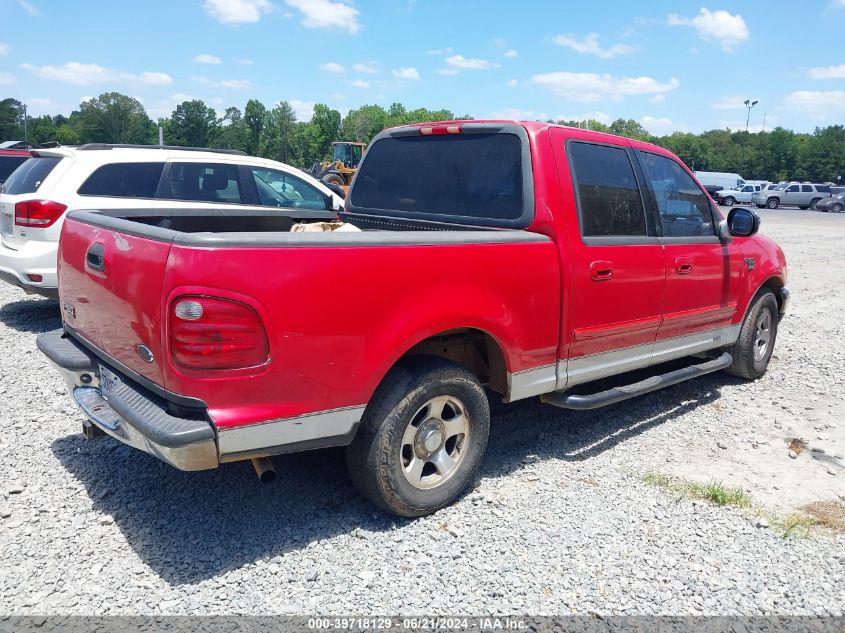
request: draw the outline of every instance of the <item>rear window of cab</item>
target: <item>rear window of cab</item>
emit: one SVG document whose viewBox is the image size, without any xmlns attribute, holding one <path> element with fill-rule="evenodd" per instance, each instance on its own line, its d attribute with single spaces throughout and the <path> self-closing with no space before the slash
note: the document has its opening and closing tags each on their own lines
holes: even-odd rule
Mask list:
<svg viewBox="0 0 845 633">
<path fill-rule="evenodd" d="M 517 134 L 501 132 L 460 134 L 387 136 L 378 140 L 367 150 L 352 189 L 349 210 L 353 212 L 424 220 L 495 226 L 525 226 L 526 213 L 534 211 L 526 208 L 522 140 Z"/>
</svg>

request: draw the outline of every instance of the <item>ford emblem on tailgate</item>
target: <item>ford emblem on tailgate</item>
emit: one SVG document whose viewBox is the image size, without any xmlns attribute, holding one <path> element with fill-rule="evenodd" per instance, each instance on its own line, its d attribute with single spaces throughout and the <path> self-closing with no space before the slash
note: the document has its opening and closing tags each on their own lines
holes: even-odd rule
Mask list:
<svg viewBox="0 0 845 633">
<path fill-rule="evenodd" d="M 152 352 L 146 345 L 139 344 L 136 349 L 138 354 L 142 360 L 148 363 L 152 363 L 154 359 L 154 356 Z"/>
</svg>

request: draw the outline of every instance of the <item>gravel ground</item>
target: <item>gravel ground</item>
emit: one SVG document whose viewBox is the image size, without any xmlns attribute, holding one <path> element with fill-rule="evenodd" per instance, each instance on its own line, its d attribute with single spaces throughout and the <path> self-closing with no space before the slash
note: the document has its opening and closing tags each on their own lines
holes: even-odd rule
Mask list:
<svg viewBox="0 0 845 633">
<path fill-rule="evenodd" d="M 642 482 L 644 472 L 658 472 L 741 485 L 774 512 L 788 511 L 807 501 L 833 499 L 844 493 L 843 451 L 843 303 L 841 262 L 845 254 L 845 216 L 782 210 L 764 213 L 764 230 L 782 242 L 791 263 L 792 314 L 783 323 L 770 374 L 752 385 L 718 374 L 592 413 L 565 412 L 530 401 L 497 408 L 479 487 L 453 506 L 413 522 L 384 517 L 360 500 L 345 477 L 342 451 L 332 450 L 276 458 L 279 482 L 260 487 L 248 464 L 231 464 L 210 472 L 182 473 L 107 438 L 88 443 L 79 433 L 81 419 L 58 376 L 35 348 L 35 334 L 60 326 L 57 305 L 0 284 L 0 546 L 0 614 L 354 613 L 447 614 L 463 613 L 614 614 L 842 614 L 845 607 L 845 536 L 825 534 L 786 539 L 774 528 L 760 527 L 753 513 L 680 498 Z M 792 460 L 786 445 L 792 436 L 804 439 L 809 448 Z"/>
</svg>

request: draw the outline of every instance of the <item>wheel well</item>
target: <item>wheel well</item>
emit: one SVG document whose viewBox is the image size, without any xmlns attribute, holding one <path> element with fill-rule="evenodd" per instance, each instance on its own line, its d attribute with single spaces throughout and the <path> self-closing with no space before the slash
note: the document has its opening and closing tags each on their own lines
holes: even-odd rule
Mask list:
<svg viewBox="0 0 845 633">
<path fill-rule="evenodd" d="M 761 289 L 768 289 L 773 293 L 777 302 L 779 310 L 782 310 L 783 297 L 778 290 L 784 286 L 783 281 L 778 277 L 772 277 L 762 284 Z"/>
<path fill-rule="evenodd" d="M 416 344 L 403 355 L 400 360 L 414 356 L 423 355 L 442 357 L 461 364 L 478 377 L 480 381 L 494 391 L 503 395 L 507 395 L 507 371 L 503 353 L 498 343 L 492 336 L 480 330 L 469 328 L 461 328 L 434 335 Z"/>
</svg>

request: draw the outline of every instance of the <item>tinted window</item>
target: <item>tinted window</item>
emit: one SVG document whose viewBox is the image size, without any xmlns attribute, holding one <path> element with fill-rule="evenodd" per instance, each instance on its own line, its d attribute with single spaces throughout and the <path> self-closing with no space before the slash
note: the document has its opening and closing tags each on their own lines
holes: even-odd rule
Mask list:
<svg viewBox="0 0 845 633">
<path fill-rule="evenodd" d="M 94 171 L 78 190 L 79 195 L 137 198 L 154 198 L 164 167 L 163 163 L 122 163 L 105 165 Z"/>
<path fill-rule="evenodd" d="M 689 175 L 676 161 L 666 157 L 646 152 L 639 152 L 640 160 L 643 170 L 655 196 L 663 230 L 663 235 L 667 237 L 702 236 L 714 235 L 711 206 L 706 195 Z"/>
<path fill-rule="evenodd" d="M 580 143 L 570 143 L 569 156 L 578 194 L 582 236 L 646 236 L 646 224 L 639 187 L 627 152 L 621 148 Z"/>
<path fill-rule="evenodd" d="M 799 190 L 799 186 L 797 185 L 791 185 L 785 190 L 788 192 L 798 192 Z"/>
<path fill-rule="evenodd" d="M 280 171 L 276 170 L 258 167 L 250 167 L 258 190 L 260 205 L 290 208 L 302 208 L 324 210 L 329 209 L 326 195 L 311 185 L 300 179 Z"/>
<path fill-rule="evenodd" d="M 352 205 L 363 209 L 393 211 L 424 219 L 428 216 L 457 216 L 473 219 L 492 219 L 491 225 L 521 218 L 523 214 L 523 189 L 520 139 L 516 135 L 505 133 L 493 134 L 471 133 L 456 135 L 389 137 L 379 140 L 368 149 L 352 190 Z"/>
<path fill-rule="evenodd" d="M 3 185 L 3 192 L 12 195 L 31 193 L 36 192 L 48 175 L 62 159 L 57 157 L 34 157 L 28 159 L 17 169 L 10 175 Z"/>
<path fill-rule="evenodd" d="M 831 189 L 829 186 L 825 185 L 818 185 L 815 187 L 817 192 L 826 193 L 831 193 Z"/>
<path fill-rule="evenodd" d="M 801 187 L 801 191 L 804 192 L 808 192 L 812 193 L 814 191 L 812 186 L 808 185 L 802 185 Z"/>
<path fill-rule="evenodd" d="M 245 197 L 240 179 L 238 166 L 229 164 L 193 163 L 185 163 L 179 162 L 172 164 L 168 180 L 169 195 L 164 196 L 171 199 L 180 200 L 225 203 L 240 203 L 245 202 Z"/>
<path fill-rule="evenodd" d="M 3 183 L 13 171 L 29 158 L 28 156 L 22 155 L 20 156 L 0 156 L 0 183 Z"/>
</svg>

